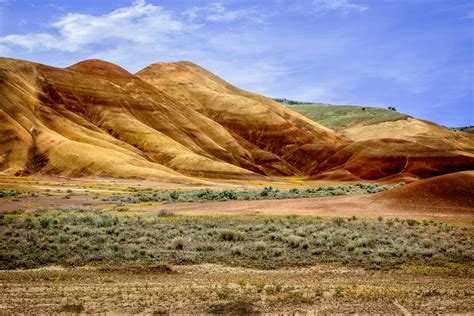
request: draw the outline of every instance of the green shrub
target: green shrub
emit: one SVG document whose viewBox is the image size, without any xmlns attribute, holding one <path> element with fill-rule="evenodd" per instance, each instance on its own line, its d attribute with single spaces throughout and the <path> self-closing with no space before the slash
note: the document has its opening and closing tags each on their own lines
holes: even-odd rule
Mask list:
<svg viewBox="0 0 474 316">
<path fill-rule="evenodd" d="M 363 237 L 355 240 L 355 246 L 358 247 L 366 247 L 370 246 L 371 242 L 372 241 L 367 238 Z"/>
<path fill-rule="evenodd" d="M 51 222 L 52 222 L 52 218 L 41 218 L 43 219 L 39 219 L 39 223 L 41 227 L 42 228 L 44 229 L 49 227 Z"/>
<path fill-rule="evenodd" d="M 420 241 L 420 243 L 421 245 L 426 248 L 430 248 L 434 246 L 434 242 L 430 239 L 429 238 L 425 238 Z"/>
<path fill-rule="evenodd" d="M 221 240 L 228 241 L 239 241 L 244 240 L 244 235 L 242 232 L 234 230 L 228 229 L 222 229 L 221 231 L 220 229 L 219 237 Z"/>
<path fill-rule="evenodd" d="M 113 218 L 110 216 L 102 216 L 102 217 L 96 220 L 95 223 L 97 227 L 105 228 L 113 226 L 117 224 L 118 223 L 118 219 L 117 217 Z"/>
<path fill-rule="evenodd" d="M 278 229 L 277 225 L 273 224 L 270 224 L 272 225 L 268 225 L 266 228 L 266 231 L 269 232 L 276 232 Z"/>
<path fill-rule="evenodd" d="M 158 213 L 157 216 L 162 217 L 170 217 L 175 216 L 177 215 L 173 212 L 165 209 L 161 209 Z"/>
<path fill-rule="evenodd" d="M 278 189 L 274 189 L 274 188 L 270 186 L 268 187 L 264 187 L 264 189 L 260 192 L 260 196 L 265 197 L 271 196 L 275 196 L 279 191 Z"/>
<path fill-rule="evenodd" d="M 419 222 L 413 219 L 407 219 L 406 221 L 409 226 L 414 226 L 419 224 Z"/>
<path fill-rule="evenodd" d="M 272 256 L 278 257 L 282 255 L 284 252 L 285 251 L 281 248 L 273 248 L 271 251 Z"/>
<path fill-rule="evenodd" d="M 199 199 L 204 200 L 213 200 L 215 196 L 215 194 L 209 189 L 205 189 L 197 192 L 196 195 Z"/>
<path fill-rule="evenodd" d="M 15 197 L 21 195 L 21 192 L 17 190 L 0 190 L 0 198 L 9 197 Z"/>
<path fill-rule="evenodd" d="M 364 247 L 358 247 L 354 249 L 353 252 L 356 255 L 366 255 L 371 253 L 372 252 L 371 250 Z"/>
<path fill-rule="evenodd" d="M 345 222 L 344 218 L 340 217 L 336 217 L 332 219 L 332 222 L 338 226 L 341 226 Z"/>
<path fill-rule="evenodd" d="M 372 263 L 377 264 L 382 264 L 383 262 L 383 258 L 379 256 L 375 256 L 377 257 L 373 257 L 371 261 Z"/>
<path fill-rule="evenodd" d="M 239 256 L 243 254 L 243 251 L 241 247 L 233 247 L 231 250 L 232 255 Z"/>
<path fill-rule="evenodd" d="M 224 190 L 220 192 L 219 192 L 218 196 L 220 200 L 237 200 L 238 198 L 238 193 L 232 190 Z"/>
<path fill-rule="evenodd" d="M 173 200 L 178 200 L 179 198 L 179 193 L 175 190 L 169 193 L 169 197 Z"/>
<path fill-rule="evenodd" d="M 290 235 L 284 240 L 293 248 L 298 248 L 302 242 L 303 240 L 303 238 L 299 236 L 294 235 Z"/>
<path fill-rule="evenodd" d="M 170 248 L 177 250 L 183 250 L 185 247 L 185 240 L 182 238 L 178 237 L 176 238 L 175 238 L 171 241 Z"/>
<path fill-rule="evenodd" d="M 289 191 L 290 193 L 295 194 L 300 194 L 300 190 L 296 188 L 291 188 Z"/>
<path fill-rule="evenodd" d="M 256 243 L 255 241 L 255 247 L 257 251 L 263 251 L 267 249 L 267 244 L 265 242 L 261 241 L 257 241 Z"/>
</svg>

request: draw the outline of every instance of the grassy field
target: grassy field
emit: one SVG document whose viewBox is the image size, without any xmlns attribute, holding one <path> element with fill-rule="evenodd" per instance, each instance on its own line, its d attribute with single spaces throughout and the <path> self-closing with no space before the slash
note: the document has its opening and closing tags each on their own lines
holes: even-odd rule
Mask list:
<svg viewBox="0 0 474 316">
<path fill-rule="evenodd" d="M 23 213 L 12 213 L 0 216 L 1 234 L 2 239 L 0 268 L 5 269 L 42 267 L 47 265 L 80 266 L 92 263 L 99 264 L 109 264 L 136 263 L 143 266 L 156 265 L 165 267 L 169 265 L 213 263 L 262 269 L 302 266 L 330 262 L 375 269 L 396 267 L 408 263 L 418 263 L 431 266 L 441 266 L 452 263 L 471 265 L 474 259 L 472 247 L 473 227 L 460 227 L 432 221 L 401 220 L 381 217 L 377 220 L 362 220 L 355 217 L 324 219 L 315 217 L 237 216 L 177 216 L 165 210 L 153 214 L 141 215 L 119 210 L 113 214 L 96 209 L 81 208 Z"/>
<path fill-rule="evenodd" d="M 369 125 L 406 119 L 411 117 L 405 114 L 383 108 L 373 107 L 342 105 L 316 104 L 312 104 L 294 105 L 288 104 L 287 107 L 292 110 L 297 112 L 309 118 L 310 119 L 336 131 L 340 131 L 344 129 L 358 124 Z"/>
<path fill-rule="evenodd" d="M 95 209 L 69 209 L 65 210 L 8 213 L 0 216 L 0 285 L 2 289 L 0 310 L 2 314 L 23 313 L 138 313 L 155 314 L 186 313 L 246 315 L 264 313 L 397 313 L 409 311 L 419 313 L 465 313 L 474 310 L 472 283 L 474 279 L 472 241 L 474 230 L 472 225 L 459 226 L 436 221 L 399 220 L 395 218 L 364 220 L 353 217 L 325 219 L 314 217 L 280 216 L 178 216 L 168 211 L 142 215 L 126 211 L 110 213 Z"/>
</svg>

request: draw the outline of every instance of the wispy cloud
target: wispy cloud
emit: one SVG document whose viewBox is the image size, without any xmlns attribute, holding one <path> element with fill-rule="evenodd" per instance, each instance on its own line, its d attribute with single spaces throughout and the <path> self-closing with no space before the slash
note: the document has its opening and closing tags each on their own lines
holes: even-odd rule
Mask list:
<svg viewBox="0 0 474 316">
<path fill-rule="evenodd" d="M 313 7 L 316 12 L 320 12 L 335 11 L 340 12 L 344 14 L 355 12 L 360 12 L 368 10 L 368 6 L 362 4 L 352 3 L 351 0 L 313 0 Z"/>
<path fill-rule="evenodd" d="M 71 1 L 49 0 L 40 5 L 40 1 L 32 1 L 30 6 L 19 0 L 0 0 L 0 13 L 7 18 L 1 20 L 0 55 L 36 61 L 61 67 L 89 58 L 101 58 L 120 65 L 133 72 L 157 61 L 192 60 L 239 87 L 267 95 L 322 102 L 393 105 L 415 116 L 442 120 L 450 115 L 460 122 L 472 121 L 472 117 L 460 116 L 461 110 L 472 107 L 472 35 L 470 29 L 473 16 L 472 0 L 458 0 L 458 5 L 435 0 L 429 6 L 419 1 L 415 4 L 409 1 L 335 0 L 253 1 L 250 6 L 248 1 L 201 0 L 197 6 L 190 1 L 166 1 L 166 8 L 156 4 L 159 0 L 140 0 L 118 7 L 116 2 L 97 1 L 84 8 Z M 53 9 L 45 3 L 60 4 L 65 11 Z M 27 24 L 22 25 L 21 19 L 26 19 Z M 423 15 L 423 24 L 418 18 Z"/>
<path fill-rule="evenodd" d="M 233 10 L 227 10 L 222 3 L 214 3 L 210 9 L 210 13 L 207 17 L 207 21 L 220 22 L 227 22 L 234 21 L 240 19 L 248 19 L 256 22 L 260 22 L 263 20 L 263 16 L 256 10 L 251 8 L 247 9 Z"/>
<path fill-rule="evenodd" d="M 201 19 L 211 22 L 234 22 L 240 20 L 246 20 L 259 23 L 264 21 L 266 15 L 259 11 L 254 8 L 248 8 L 232 10 L 228 9 L 220 2 L 216 2 L 206 7 L 194 7 L 184 12 L 184 15 L 188 17 L 189 20 L 194 21 Z"/>
<path fill-rule="evenodd" d="M 97 16 L 84 14 L 70 13 L 58 19 L 52 24 L 53 32 L 8 35 L 0 38 L 0 44 L 11 46 L 20 46 L 32 50 L 36 49 L 75 52 L 80 50 L 89 45 L 101 44 L 112 39 L 117 46 L 120 42 L 137 43 L 149 43 L 161 41 L 166 41 L 169 36 L 184 29 L 184 23 L 172 17 L 171 13 L 159 6 L 148 4 L 143 0 L 137 0 L 131 6 L 118 9 L 104 15 Z"/>
</svg>

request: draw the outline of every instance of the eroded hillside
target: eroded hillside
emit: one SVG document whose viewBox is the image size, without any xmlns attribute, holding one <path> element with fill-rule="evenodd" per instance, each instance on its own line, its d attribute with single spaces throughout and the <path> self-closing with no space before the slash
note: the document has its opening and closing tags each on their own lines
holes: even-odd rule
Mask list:
<svg viewBox="0 0 474 316">
<path fill-rule="evenodd" d="M 306 176 L 344 180 L 394 178 L 398 176 L 423 177 L 474 168 L 474 156 L 462 146 L 436 148 L 435 142 L 452 143 L 451 139 L 440 134 L 424 142 L 423 146 L 417 146 L 413 140 L 397 141 L 391 140 L 375 141 L 362 138 L 356 142 L 287 108 L 268 98 L 238 89 L 204 69 L 189 62 L 157 63 L 149 66 L 135 75 L 116 65 L 101 60 L 87 60 L 66 68 L 59 68 L 3 57 L 0 61 L 0 169 L 3 173 L 20 175 L 36 173 L 77 177 L 89 176 L 135 178 L 146 178 L 171 182 L 204 183 L 203 178 L 246 179 L 270 176 Z"/>
<path fill-rule="evenodd" d="M 180 100 L 172 97 L 119 67 L 103 61 L 89 60 L 63 69 L 12 59 L 1 59 L 2 148 L 2 169 L 8 173 L 33 173 L 38 172 L 70 176 L 150 177 L 166 181 L 192 181 L 185 176 L 216 178 L 239 178 L 258 177 L 265 174 L 288 175 L 302 174 L 306 165 L 302 159 L 313 160 L 303 154 L 298 160 L 295 155 L 282 155 L 290 150 L 296 153 L 312 146 L 327 152 L 333 152 L 350 142 L 344 137 L 290 113 L 282 107 L 273 111 L 268 110 L 261 102 L 253 101 L 260 112 L 261 118 L 248 125 L 244 137 L 221 125 L 219 121 L 202 114 Z M 247 118 L 259 116 L 249 108 Z M 246 112 L 246 106 L 242 105 L 238 112 Z"/>
</svg>

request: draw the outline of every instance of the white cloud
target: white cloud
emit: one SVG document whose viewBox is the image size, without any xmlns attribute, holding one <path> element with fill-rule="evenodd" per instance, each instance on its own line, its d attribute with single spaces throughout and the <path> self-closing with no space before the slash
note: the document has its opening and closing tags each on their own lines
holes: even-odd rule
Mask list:
<svg viewBox="0 0 474 316">
<path fill-rule="evenodd" d="M 207 21 L 218 22 L 229 22 L 234 21 L 240 19 L 247 19 L 251 20 L 255 22 L 262 22 L 263 16 L 258 13 L 255 9 L 228 10 L 224 7 L 222 3 L 214 3 L 210 9 L 210 13 L 207 17 Z"/>
<path fill-rule="evenodd" d="M 187 17 L 189 21 L 190 20 L 193 21 L 197 19 L 202 11 L 205 9 L 201 7 L 191 7 L 193 8 L 186 10 L 187 11 L 183 12 L 183 15 Z"/>
<path fill-rule="evenodd" d="M 335 11 L 342 12 L 340 13 L 347 14 L 353 12 L 361 12 L 367 10 L 368 6 L 365 5 L 352 3 L 350 0 L 313 0 L 313 7 L 316 12 Z"/>
<path fill-rule="evenodd" d="M 216 2 L 207 7 L 194 7 L 184 12 L 188 19 L 192 21 L 196 20 L 201 19 L 211 22 L 233 22 L 239 20 L 246 20 L 258 23 L 264 22 L 266 15 L 253 8 L 247 8 L 243 9 L 231 10 L 227 9 L 222 3 Z"/>
<path fill-rule="evenodd" d="M 182 22 L 172 17 L 171 13 L 161 7 L 146 3 L 144 0 L 136 0 L 131 6 L 118 9 L 104 15 L 98 16 L 84 14 L 70 13 L 56 20 L 52 25 L 54 32 L 48 33 L 34 33 L 22 35 L 11 35 L 0 37 L 0 44 L 12 46 L 13 45 L 20 46 L 31 50 L 38 49 L 50 50 L 49 49 L 72 52 L 76 52 L 88 45 L 101 44 L 112 39 L 117 44 L 121 42 L 134 43 L 154 43 L 167 40 L 170 35 L 183 31 L 185 27 Z"/>
</svg>

